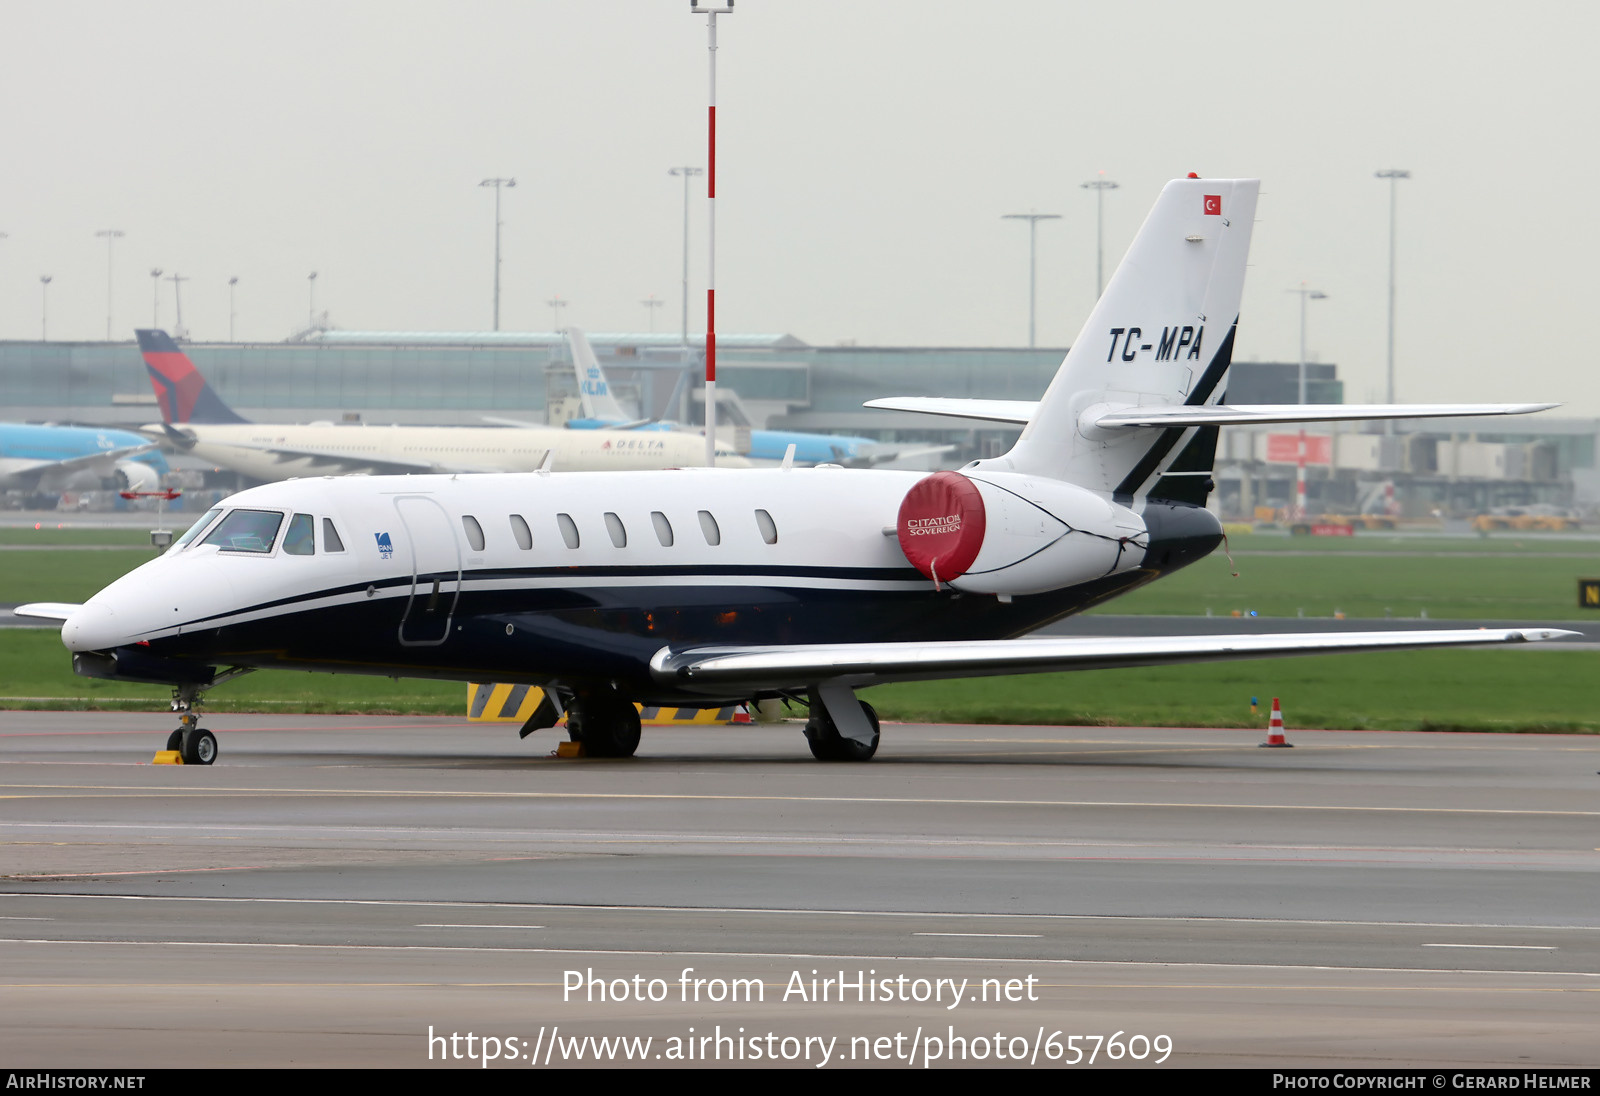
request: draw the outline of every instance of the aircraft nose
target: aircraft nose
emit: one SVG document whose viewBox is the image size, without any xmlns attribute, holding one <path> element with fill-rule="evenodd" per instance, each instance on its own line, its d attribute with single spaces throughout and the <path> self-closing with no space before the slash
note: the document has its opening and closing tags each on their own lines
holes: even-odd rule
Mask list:
<svg viewBox="0 0 1600 1096">
<path fill-rule="evenodd" d="M 90 603 L 85 605 L 65 621 L 61 630 L 62 643 L 71 651 L 102 650 L 117 646 L 127 640 L 113 610 L 107 605 Z"/>
</svg>

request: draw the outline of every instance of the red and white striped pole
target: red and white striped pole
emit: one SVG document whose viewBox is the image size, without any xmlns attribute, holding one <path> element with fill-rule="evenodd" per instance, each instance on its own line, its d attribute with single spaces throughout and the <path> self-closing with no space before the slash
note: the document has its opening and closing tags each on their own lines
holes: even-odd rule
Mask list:
<svg viewBox="0 0 1600 1096">
<path fill-rule="evenodd" d="M 732 14 L 734 0 L 727 0 L 727 7 L 701 8 L 698 0 L 691 0 L 691 12 L 708 16 L 709 82 L 708 121 L 708 268 L 705 396 L 705 465 L 713 468 L 715 461 L 716 427 L 715 357 L 716 353 L 715 328 L 715 218 L 716 174 L 716 29 L 717 14 Z"/>
<path fill-rule="evenodd" d="M 1298 444 L 1295 518 L 1302 521 L 1306 520 L 1308 513 L 1306 488 L 1307 444 L 1306 431 L 1302 428 L 1299 432 Z"/>
</svg>

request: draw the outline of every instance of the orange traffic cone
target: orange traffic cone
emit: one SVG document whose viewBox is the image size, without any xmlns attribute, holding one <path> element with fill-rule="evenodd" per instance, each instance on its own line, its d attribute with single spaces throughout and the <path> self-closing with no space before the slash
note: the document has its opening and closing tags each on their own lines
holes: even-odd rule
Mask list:
<svg viewBox="0 0 1600 1096">
<path fill-rule="evenodd" d="M 1268 740 L 1258 745 L 1262 747 L 1275 747 L 1292 748 L 1293 744 L 1287 742 L 1284 735 L 1282 716 L 1279 698 L 1273 697 L 1269 728 Z"/>
</svg>

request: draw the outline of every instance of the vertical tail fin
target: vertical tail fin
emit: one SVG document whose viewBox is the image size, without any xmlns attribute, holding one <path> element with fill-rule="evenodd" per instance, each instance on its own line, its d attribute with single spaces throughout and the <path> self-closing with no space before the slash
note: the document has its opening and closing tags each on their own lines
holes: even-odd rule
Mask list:
<svg viewBox="0 0 1600 1096">
<path fill-rule="evenodd" d="M 1060 479 L 1107 493 L 1124 502 L 1145 498 L 1204 503 L 1216 440 L 1215 427 L 1103 428 L 1084 424 L 1095 412 L 1115 407 L 1217 404 L 1222 398 L 1232 354 L 1259 181 L 1189 179 L 1168 182 L 1012 451 L 987 465 Z"/>
<path fill-rule="evenodd" d="M 575 327 L 568 327 L 566 332 L 578 377 L 581 405 L 585 418 L 614 423 L 631 421 L 633 417 L 626 414 L 610 392 L 608 383 L 599 365 L 597 357 L 583 332 Z"/>
<path fill-rule="evenodd" d="M 139 329 L 135 333 L 165 424 L 198 423 L 202 424 L 243 423 L 248 421 L 229 408 L 209 385 L 187 356 L 167 333 L 161 330 Z"/>
</svg>

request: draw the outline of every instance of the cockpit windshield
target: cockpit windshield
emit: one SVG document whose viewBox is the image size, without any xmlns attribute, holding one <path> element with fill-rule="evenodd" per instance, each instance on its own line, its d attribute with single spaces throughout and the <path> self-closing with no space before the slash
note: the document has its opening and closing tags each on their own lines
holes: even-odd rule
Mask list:
<svg viewBox="0 0 1600 1096">
<path fill-rule="evenodd" d="M 209 510 L 199 517 L 179 539 L 174 543 L 169 551 L 174 554 L 179 551 L 186 545 L 200 534 L 205 531 L 222 511 L 221 506 Z"/>
<path fill-rule="evenodd" d="M 222 551 L 261 553 L 271 553 L 283 520 L 283 513 L 275 511 L 236 509 L 229 513 L 201 543 L 215 545 Z"/>
</svg>

